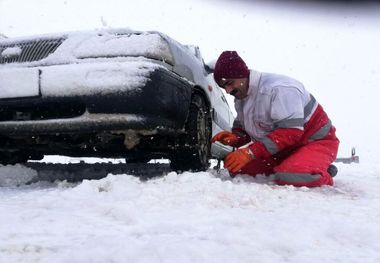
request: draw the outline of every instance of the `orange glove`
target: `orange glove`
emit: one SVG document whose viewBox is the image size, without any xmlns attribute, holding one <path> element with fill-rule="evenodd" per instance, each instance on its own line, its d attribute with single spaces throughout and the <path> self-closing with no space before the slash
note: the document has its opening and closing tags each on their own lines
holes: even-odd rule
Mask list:
<svg viewBox="0 0 380 263">
<path fill-rule="evenodd" d="M 235 174 L 238 172 L 246 165 L 255 158 L 255 157 L 251 150 L 247 147 L 235 151 L 230 153 L 225 157 L 224 162 L 224 166 L 230 173 Z"/>
<path fill-rule="evenodd" d="M 217 141 L 221 142 L 222 144 L 227 145 L 234 146 L 239 142 L 240 136 L 234 133 L 226 131 L 224 131 L 217 133 L 211 140 L 212 143 L 214 143 Z"/>
</svg>

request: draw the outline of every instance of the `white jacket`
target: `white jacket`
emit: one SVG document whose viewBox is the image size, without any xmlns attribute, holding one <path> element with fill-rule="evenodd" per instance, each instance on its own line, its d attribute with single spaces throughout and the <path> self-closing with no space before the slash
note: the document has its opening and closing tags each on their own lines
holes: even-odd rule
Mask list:
<svg viewBox="0 0 380 263">
<path fill-rule="evenodd" d="M 318 104 L 311 94 L 305 90 L 303 84 L 296 80 L 286 76 L 268 73 L 262 73 L 251 69 L 250 74 L 249 87 L 247 97 L 241 100 L 235 99 L 235 107 L 237 116 L 234 122 L 233 128 L 240 128 L 246 131 L 254 141 L 264 137 L 277 128 L 296 128 L 302 130 L 304 129 L 304 125 L 310 118 L 316 109 Z"/>
</svg>

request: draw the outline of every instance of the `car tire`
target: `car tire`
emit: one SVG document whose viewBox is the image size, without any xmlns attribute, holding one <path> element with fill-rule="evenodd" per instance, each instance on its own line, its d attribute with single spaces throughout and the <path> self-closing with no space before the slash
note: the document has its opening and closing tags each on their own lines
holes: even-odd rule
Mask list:
<svg viewBox="0 0 380 263">
<path fill-rule="evenodd" d="M 176 145 L 175 150 L 171 155 L 170 162 L 171 160 L 171 168 L 176 171 L 185 171 L 189 170 L 194 171 L 203 171 L 208 169 L 209 165 L 209 161 L 211 154 L 211 117 L 209 109 L 203 97 L 198 94 L 193 94 L 188 116 L 185 126 L 185 134 L 180 136 Z"/>
<path fill-rule="evenodd" d="M 18 163 L 25 163 L 29 160 L 28 155 L 26 155 L 19 153 L 15 153 L 11 154 L 7 153 L 1 153 L 0 156 L 0 164 L 3 165 L 14 165 Z"/>
</svg>

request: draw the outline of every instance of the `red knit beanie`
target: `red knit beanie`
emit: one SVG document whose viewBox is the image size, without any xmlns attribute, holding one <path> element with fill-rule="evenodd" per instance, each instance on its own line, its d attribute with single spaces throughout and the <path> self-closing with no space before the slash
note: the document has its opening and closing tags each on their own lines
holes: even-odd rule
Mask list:
<svg viewBox="0 0 380 263">
<path fill-rule="evenodd" d="M 249 70 L 242 58 L 238 55 L 236 51 L 224 51 L 219 57 L 215 65 L 214 70 L 214 77 L 215 81 L 219 84 L 222 78 L 228 79 L 241 78 L 245 78 L 249 76 Z"/>
</svg>

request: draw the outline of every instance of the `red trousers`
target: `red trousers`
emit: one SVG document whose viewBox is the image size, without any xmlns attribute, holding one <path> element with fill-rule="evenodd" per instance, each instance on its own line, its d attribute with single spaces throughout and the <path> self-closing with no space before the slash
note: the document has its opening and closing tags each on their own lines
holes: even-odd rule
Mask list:
<svg viewBox="0 0 380 263">
<path fill-rule="evenodd" d="M 333 185 L 333 178 L 328 174 L 327 170 L 330 164 L 336 159 L 336 155 L 338 150 L 339 142 L 335 135 L 335 129 L 333 125 L 327 135 L 322 139 L 310 142 L 303 143 L 291 150 L 284 151 L 277 154 L 266 159 L 255 159 L 244 167 L 240 173 L 252 175 L 263 174 L 267 175 L 271 174 L 275 174 L 275 183 L 282 185 L 288 185 L 312 187 L 316 187 L 324 185 Z"/>
</svg>

